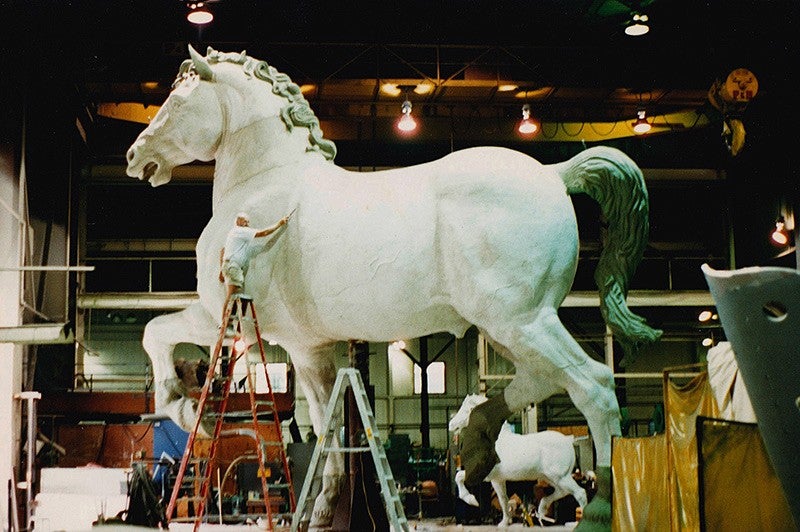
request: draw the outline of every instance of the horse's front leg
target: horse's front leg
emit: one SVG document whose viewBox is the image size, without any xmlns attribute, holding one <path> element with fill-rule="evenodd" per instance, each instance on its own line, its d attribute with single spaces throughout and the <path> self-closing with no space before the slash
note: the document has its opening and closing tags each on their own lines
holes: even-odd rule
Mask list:
<svg viewBox="0 0 800 532">
<path fill-rule="evenodd" d="M 292 348 L 284 346 L 288 351 L 293 364 L 297 381 L 307 400 L 310 419 L 316 434 L 322 436 L 324 421 L 333 422 L 324 418 L 336 377 L 333 344 L 311 349 Z M 331 524 L 338 499 L 345 479 L 344 470 L 344 456 L 340 453 L 330 453 L 327 458 L 323 474 L 322 488 L 316 498 L 311 516 L 309 528 L 326 528 Z M 334 438 L 331 446 L 338 447 L 338 438 Z M 341 410 L 333 415 L 338 418 L 342 414 Z M 307 474 L 315 474 L 310 470 Z"/>
<path fill-rule="evenodd" d="M 457 486 L 458 494 L 459 498 L 468 504 L 472 506 L 479 507 L 479 502 L 475 496 L 470 492 L 466 486 L 464 481 L 465 473 L 463 469 L 457 472 L 455 476 L 455 482 Z"/>
<path fill-rule="evenodd" d="M 153 370 L 156 412 L 170 417 L 178 426 L 187 431 L 193 431 L 196 419 L 196 401 L 187 395 L 187 391 L 175 371 L 173 353 L 177 343 L 191 343 L 199 345 L 213 345 L 218 336 L 218 324 L 199 303 L 193 303 L 182 311 L 158 316 L 147 323 L 143 337 L 143 346 L 151 361 Z"/>
</svg>

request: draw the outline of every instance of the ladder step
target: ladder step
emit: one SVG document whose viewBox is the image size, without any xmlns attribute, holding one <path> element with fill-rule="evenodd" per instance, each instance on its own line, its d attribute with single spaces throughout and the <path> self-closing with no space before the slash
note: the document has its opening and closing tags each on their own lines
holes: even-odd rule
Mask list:
<svg viewBox="0 0 800 532">
<path fill-rule="evenodd" d="M 370 452 L 370 447 L 325 447 L 323 452 L 330 453 L 353 453 Z"/>
<path fill-rule="evenodd" d="M 245 356 L 234 352 L 230 338 L 251 330 L 253 326 L 258 330 L 258 322 L 254 305 L 249 295 L 237 293 L 227 300 L 222 325 L 218 330 L 219 338 L 217 345 L 228 346 L 229 350 L 215 349 L 208 362 L 214 366 L 215 374 L 204 382 L 201 396 L 205 400 L 200 414 L 213 424 L 216 420 L 215 439 L 223 436 L 228 432 L 221 429 L 222 421 L 252 421 L 252 429 L 241 435 L 253 439 L 253 431 L 259 432 L 259 424 L 264 423 L 276 429 L 277 434 L 263 438 L 259 435 L 255 437 L 259 462 L 263 462 L 262 474 L 269 470 L 276 483 L 264 485 L 263 501 L 266 505 L 266 514 L 271 521 L 278 514 L 271 509 L 278 494 L 274 490 L 283 490 L 278 499 L 288 503 L 293 514 L 296 505 L 281 427 L 271 387 L 266 399 L 256 399 L 250 394 L 250 410 L 228 411 L 230 395 L 238 390 L 233 385 L 250 379 L 255 375 L 250 370 L 250 366 L 263 363 L 264 353 L 260 339 L 257 344 L 262 356 L 262 362 L 252 362 Z M 180 473 L 176 479 L 168 509 L 172 514 L 178 499 L 196 502 L 195 510 L 197 515 L 190 517 L 169 519 L 176 522 L 195 522 L 195 527 L 205 521 L 206 511 L 204 499 L 195 495 L 209 490 L 213 483 L 206 470 L 216 454 L 216 446 L 202 447 L 210 456 L 203 458 L 191 456 L 191 450 L 185 451 L 181 464 Z M 274 456 L 275 452 L 267 453 L 266 446 L 277 448 L 282 463 L 268 462 L 268 456 Z M 233 376 L 236 362 L 247 365 L 247 376 Z M 194 430 L 189 441 L 194 442 L 198 435 Z M 179 492 L 194 496 L 178 497 Z M 288 489 L 289 497 L 284 497 L 283 492 Z M 186 470 L 189 463 L 198 464 Z"/>
</svg>

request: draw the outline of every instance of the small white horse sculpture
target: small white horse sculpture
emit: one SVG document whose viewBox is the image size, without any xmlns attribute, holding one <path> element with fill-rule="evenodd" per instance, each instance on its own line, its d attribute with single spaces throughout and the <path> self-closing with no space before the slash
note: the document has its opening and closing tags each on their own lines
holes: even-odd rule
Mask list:
<svg viewBox="0 0 800 532">
<path fill-rule="evenodd" d="M 191 47 L 169 98 L 128 151 L 128 174 L 158 186 L 170 181 L 173 167 L 196 160 L 215 161 L 212 217 L 199 238 L 196 249 L 198 302 L 179 312 L 157 317 L 147 324 L 142 341 L 153 365 L 156 409 L 187 429 L 194 425 L 196 406 L 178 380 L 171 355 L 179 342 L 214 345 L 225 299 L 225 287 L 218 281 L 219 251 L 238 211 L 249 211 L 253 226 L 263 226 L 297 209 L 292 219 L 251 262 L 244 289 L 254 300 L 264 338 L 275 341 L 289 353 L 316 432 L 321 432 L 325 409 L 336 377 L 335 344 L 352 339 L 378 343 L 448 331 L 459 338 L 474 324 L 515 367 L 517 373 L 498 402 L 480 406 L 491 412 L 484 427 L 467 427 L 475 432 L 476 456 L 492 446 L 505 414 L 565 390 L 588 421 L 597 448 L 598 465 L 610 467 L 611 436 L 621 434 L 612 370 L 586 354 L 559 320 L 557 310 L 571 288 L 578 260 L 577 225 L 569 194 L 584 192 L 599 202 L 609 225 L 596 275 L 604 317 L 623 346 L 632 347 L 658 339 L 658 334 L 626 307 L 626 290 L 648 240 L 648 201 L 641 170 L 621 151 L 604 147 L 591 147 L 565 162 L 546 166 L 522 153 L 503 148 L 484 147 L 461 150 L 431 163 L 379 172 L 351 172 L 334 165 L 335 145 L 323 137 L 319 122 L 296 84 L 269 64 L 240 53 L 224 53 L 209 49 L 204 58 Z M 328 458 L 323 485 L 312 512 L 311 527 L 330 524 L 344 473 L 341 453 Z M 485 477 L 481 459 L 467 468 L 467 479 Z M 610 505 L 594 505 L 610 515 Z"/>
<path fill-rule="evenodd" d="M 544 480 L 554 488 L 554 492 L 542 498 L 538 506 L 537 517 L 543 518 L 552 503 L 570 494 L 574 496 L 581 508 L 587 506 L 587 496 L 585 490 L 579 486 L 571 475 L 575 465 L 574 437 L 550 430 L 522 435 L 515 434 L 508 423 L 504 422 L 495 445 L 495 451 L 500 459 L 484 480 L 491 482 L 497 496 L 503 513 L 502 520 L 498 523 L 497 527 L 505 527 L 511 523 L 506 486 L 506 481 L 535 480 Z M 471 394 L 466 396 L 459 410 L 450 421 L 449 430 L 455 434 L 468 425 L 470 413 L 476 406 L 488 401 L 485 395 Z M 455 477 L 460 499 L 474 506 L 479 506 L 477 499 L 468 490 L 464 483 L 464 470 L 459 470 Z"/>
</svg>

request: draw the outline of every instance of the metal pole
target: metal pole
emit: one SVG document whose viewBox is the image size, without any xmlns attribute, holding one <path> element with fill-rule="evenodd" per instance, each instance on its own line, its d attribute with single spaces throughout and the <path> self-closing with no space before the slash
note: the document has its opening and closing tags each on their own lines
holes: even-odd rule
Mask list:
<svg viewBox="0 0 800 532">
<path fill-rule="evenodd" d="M 35 446 L 36 438 L 36 408 L 35 401 L 41 399 L 41 392 L 27 391 L 15 394 L 15 399 L 23 400 L 27 400 L 27 432 L 26 453 L 27 457 L 26 472 L 26 477 L 23 483 L 26 490 L 26 529 L 30 531 L 33 527 L 32 517 L 33 515 L 33 495 L 34 465 L 36 454 Z"/>
</svg>

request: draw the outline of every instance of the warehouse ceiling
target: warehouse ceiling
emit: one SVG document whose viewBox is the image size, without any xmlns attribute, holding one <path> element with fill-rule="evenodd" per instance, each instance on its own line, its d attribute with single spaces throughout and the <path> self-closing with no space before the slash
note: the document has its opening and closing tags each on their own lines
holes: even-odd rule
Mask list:
<svg viewBox="0 0 800 532">
<path fill-rule="evenodd" d="M 20 69 L 40 69 L 71 80 L 91 120 L 106 117 L 137 119 L 118 104 L 155 105 L 162 103 L 190 43 L 202 52 L 209 46 L 226 51 L 246 51 L 251 56 L 268 61 L 303 87 L 328 136 L 336 140 L 388 139 L 406 96 L 429 125 L 420 139 L 513 140 L 513 123 L 521 117 L 522 104 L 531 104 L 532 114 L 546 124 L 539 140 L 599 140 L 632 134 L 630 125 L 640 109 L 657 118 L 655 133 L 681 133 L 718 119 L 706 96 L 713 82 L 736 68 L 747 68 L 756 74 L 762 91 L 768 91 L 783 76 L 790 49 L 781 42 L 787 38 L 796 7 L 791 1 L 760 2 L 753 0 L 540 0 L 532 1 L 446 0 L 326 2 L 321 1 L 277 2 L 246 0 L 213 0 L 207 3 L 216 19 L 201 28 L 186 21 L 187 3 L 178 0 L 138 1 L 77 0 L 59 3 L 37 0 L 6 8 L 12 23 L 2 38 L 5 47 L 21 55 Z M 652 30 L 641 38 L 624 35 L 624 24 L 637 12 L 647 13 Z M 400 88 L 393 96 L 380 89 L 386 82 Z M 98 145 L 100 151 L 119 151 L 110 145 Z M 128 129 L 119 145 L 130 140 Z"/>
</svg>

